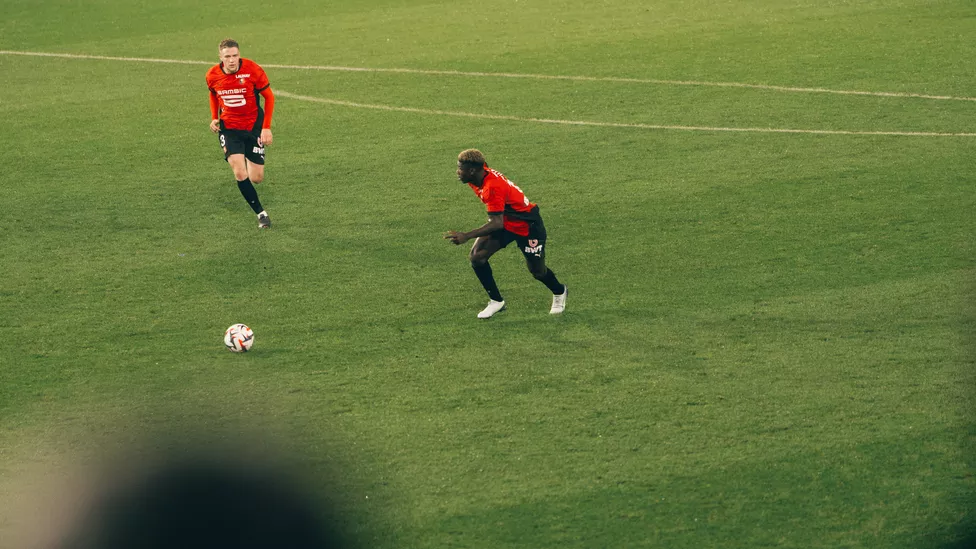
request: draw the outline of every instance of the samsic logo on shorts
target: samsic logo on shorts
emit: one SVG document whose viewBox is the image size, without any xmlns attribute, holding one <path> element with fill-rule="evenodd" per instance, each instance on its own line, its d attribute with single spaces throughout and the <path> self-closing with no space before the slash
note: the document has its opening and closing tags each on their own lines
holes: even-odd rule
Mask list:
<svg viewBox="0 0 976 549">
<path fill-rule="evenodd" d="M 524 253 L 538 254 L 542 252 L 543 246 L 537 239 L 531 239 L 526 243 L 529 245 L 524 248 Z"/>
</svg>

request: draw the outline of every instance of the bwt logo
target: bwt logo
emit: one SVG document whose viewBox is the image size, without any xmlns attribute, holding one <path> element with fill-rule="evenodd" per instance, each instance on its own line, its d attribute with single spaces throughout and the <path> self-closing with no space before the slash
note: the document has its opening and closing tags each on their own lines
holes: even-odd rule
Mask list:
<svg viewBox="0 0 976 549">
<path fill-rule="evenodd" d="M 264 155 L 265 151 L 264 147 L 253 147 L 252 152 L 253 153 L 257 154 Z"/>
<path fill-rule="evenodd" d="M 540 244 L 537 239 L 531 239 L 526 243 L 529 245 L 524 248 L 524 253 L 530 253 L 538 255 L 543 250 L 543 244 Z"/>
</svg>

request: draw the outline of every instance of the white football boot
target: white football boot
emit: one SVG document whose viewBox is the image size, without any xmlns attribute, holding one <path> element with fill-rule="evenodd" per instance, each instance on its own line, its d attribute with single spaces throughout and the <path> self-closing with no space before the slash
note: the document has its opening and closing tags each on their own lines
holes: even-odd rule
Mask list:
<svg viewBox="0 0 976 549">
<path fill-rule="evenodd" d="M 561 294 L 554 294 L 553 297 L 552 305 L 550 310 L 550 314 L 560 314 L 565 310 L 568 291 L 568 287 L 564 284 L 564 292 Z"/>
<path fill-rule="evenodd" d="M 481 319 L 485 319 L 489 318 L 498 312 L 505 308 L 505 301 L 500 301 L 490 300 L 488 305 L 483 310 L 478 313 L 477 317 Z"/>
</svg>

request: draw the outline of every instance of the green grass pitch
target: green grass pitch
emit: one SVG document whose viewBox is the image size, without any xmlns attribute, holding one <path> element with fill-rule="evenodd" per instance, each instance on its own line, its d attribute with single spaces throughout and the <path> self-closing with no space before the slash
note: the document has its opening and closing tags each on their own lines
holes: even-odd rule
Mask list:
<svg viewBox="0 0 976 549">
<path fill-rule="evenodd" d="M 278 441 L 309 467 L 308 489 L 340 500 L 344 527 L 367 548 L 961 547 L 975 538 L 974 337 L 976 330 L 976 99 L 976 6 L 969 0 L 713 0 L 264 1 L 3 0 L 0 30 L 4 167 L 0 174 L 0 547 L 19 547 L 37 531 L 58 531 L 48 514 L 24 511 L 51 501 L 83 464 L 160 432 L 188 432 L 202 440 L 256 432 Z M 547 263 L 572 290 L 565 315 L 548 316 L 549 293 L 527 273 L 516 249 L 503 250 L 491 262 L 509 309 L 487 322 L 474 319 L 487 300 L 460 249 L 440 238 L 449 229 L 468 230 L 484 222 L 484 207 L 454 176 L 456 153 L 475 146 L 540 205 L 551 237 Z M 259 232 L 210 133 L 205 72 L 228 35 L 241 41 L 242 55 L 263 64 L 279 93 L 265 181 L 257 188 L 276 226 Z M 257 334 L 253 353 L 228 354 L 220 339 L 227 325 L 246 322 Z M 412 69 L 407 71 L 325 70 L 321 68 Z M 30 52 L 117 58 L 37 56 Z"/>
</svg>

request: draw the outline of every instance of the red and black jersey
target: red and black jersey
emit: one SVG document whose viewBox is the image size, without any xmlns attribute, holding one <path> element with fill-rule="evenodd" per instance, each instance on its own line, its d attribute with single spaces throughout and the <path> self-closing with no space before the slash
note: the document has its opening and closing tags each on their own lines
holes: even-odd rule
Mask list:
<svg viewBox="0 0 976 549">
<path fill-rule="evenodd" d="M 270 84 L 266 73 L 258 64 L 250 60 L 241 58 L 239 70 L 231 74 L 224 74 L 222 63 L 214 66 L 205 75 L 210 94 L 211 111 L 214 119 L 220 118 L 222 128 L 226 129 L 245 130 L 254 132 L 270 127 L 273 108 L 273 96 L 270 91 Z M 267 113 L 261 107 L 259 94 L 267 99 Z"/>
<path fill-rule="evenodd" d="M 485 166 L 486 174 L 481 188 L 468 182 L 469 186 L 486 206 L 488 215 L 503 214 L 504 229 L 521 236 L 527 236 L 529 232 L 529 224 L 541 219 L 538 206 L 527 199 L 521 189 L 499 172 Z"/>
</svg>

